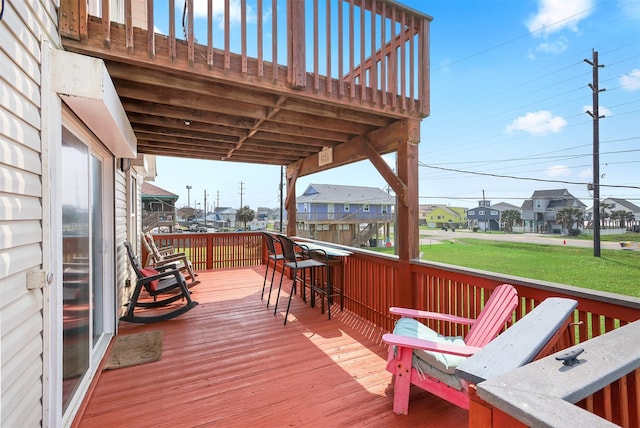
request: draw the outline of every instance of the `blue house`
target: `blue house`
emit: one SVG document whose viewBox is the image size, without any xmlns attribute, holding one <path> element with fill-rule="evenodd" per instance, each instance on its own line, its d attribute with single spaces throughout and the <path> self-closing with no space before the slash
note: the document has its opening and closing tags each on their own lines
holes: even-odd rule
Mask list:
<svg viewBox="0 0 640 428">
<path fill-rule="evenodd" d="M 297 232 L 299 236 L 352 246 L 375 245 L 381 244 L 389 235 L 389 230 L 395 219 L 394 214 L 395 196 L 391 195 L 382 189 L 371 187 L 322 184 L 310 184 L 302 195 L 296 197 L 297 211 Z"/>
<path fill-rule="evenodd" d="M 500 216 L 501 212 L 498 209 L 491 207 L 491 202 L 488 200 L 480 200 L 477 207 L 467 210 L 467 219 L 469 222 L 469 227 L 476 227 L 480 230 L 485 231 L 496 231 L 500 230 Z"/>
</svg>

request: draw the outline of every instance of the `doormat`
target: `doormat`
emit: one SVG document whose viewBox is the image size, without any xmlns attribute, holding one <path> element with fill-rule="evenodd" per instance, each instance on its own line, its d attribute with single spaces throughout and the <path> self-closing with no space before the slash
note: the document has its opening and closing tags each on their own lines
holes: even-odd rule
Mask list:
<svg viewBox="0 0 640 428">
<path fill-rule="evenodd" d="M 158 330 L 121 336 L 117 336 L 107 361 L 103 370 L 109 370 L 132 366 L 157 361 L 161 359 L 163 343 L 163 330 Z"/>
</svg>

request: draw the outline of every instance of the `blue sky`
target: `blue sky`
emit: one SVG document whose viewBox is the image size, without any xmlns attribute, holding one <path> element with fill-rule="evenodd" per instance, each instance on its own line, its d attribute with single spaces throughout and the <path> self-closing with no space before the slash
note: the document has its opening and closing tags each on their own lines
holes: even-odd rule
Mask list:
<svg viewBox="0 0 640 428">
<path fill-rule="evenodd" d="M 640 205 L 640 29 L 640 2 L 636 0 L 432 0 L 403 0 L 403 4 L 432 16 L 431 35 L 431 115 L 421 122 L 419 185 L 420 204 L 436 203 L 472 208 L 484 196 L 493 203 L 508 202 L 518 206 L 536 190 L 565 188 L 590 207 L 593 200 L 586 183 L 592 182 L 593 121 L 586 111 L 592 111 L 592 68 L 584 59 L 592 60 L 592 50 L 596 50 L 603 68 L 599 68 L 600 115 L 606 115 L 600 122 L 600 197 L 624 198 Z M 178 207 L 187 204 L 187 185 L 192 186 L 191 203 L 203 202 L 204 192 L 208 193 L 208 205 L 240 207 L 241 196 L 243 205 L 277 207 L 280 167 L 165 158 L 159 157 L 156 185 L 179 195 Z M 300 195 L 310 183 L 361 185 L 386 188 L 386 183 L 369 162 L 365 161 L 298 179 L 295 193 Z M 386 156 L 393 166 L 394 156 Z"/>
</svg>

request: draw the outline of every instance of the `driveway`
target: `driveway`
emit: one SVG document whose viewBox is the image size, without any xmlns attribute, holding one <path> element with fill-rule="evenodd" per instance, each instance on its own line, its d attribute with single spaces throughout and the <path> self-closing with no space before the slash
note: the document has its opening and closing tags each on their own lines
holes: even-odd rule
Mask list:
<svg viewBox="0 0 640 428">
<path fill-rule="evenodd" d="M 456 230 L 454 233 L 450 228 L 447 232 L 438 228 L 433 230 L 420 230 L 420 244 L 422 245 L 438 243 L 444 240 L 452 240 L 462 238 L 484 239 L 496 241 L 503 241 L 529 243 L 548 245 L 569 246 L 589 248 L 593 248 L 593 242 L 588 240 L 574 239 L 557 235 L 545 235 L 533 233 L 525 233 L 511 234 L 484 232 L 480 231 L 474 232 L 467 230 Z M 618 242 L 607 242 L 601 241 L 601 249 L 615 249 L 620 250 L 624 248 Z M 639 251 L 640 249 L 640 236 L 638 236 L 638 240 L 634 241 L 631 247 L 626 247 L 623 249 Z"/>
</svg>

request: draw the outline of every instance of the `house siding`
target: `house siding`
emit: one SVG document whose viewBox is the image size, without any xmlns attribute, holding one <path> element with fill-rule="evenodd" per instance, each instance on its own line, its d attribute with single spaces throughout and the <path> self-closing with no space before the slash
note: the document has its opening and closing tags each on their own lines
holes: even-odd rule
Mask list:
<svg viewBox="0 0 640 428">
<path fill-rule="evenodd" d="M 26 286 L 27 271 L 42 268 L 43 260 L 42 150 L 41 41 L 46 40 L 52 46 L 60 46 L 56 28 L 56 10 L 52 1 L 43 0 L 5 1 L 3 18 L 0 22 L 0 38 L 2 45 L 0 60 L 2 96 L 0 96 L 0 115 L 2 122 L 0 129 L 0 204 L 0 349 L 1 395 L 0 426 L 41 426 L 43 412 L 43 289 L 28 290 Z"/>
</svg>

